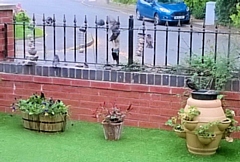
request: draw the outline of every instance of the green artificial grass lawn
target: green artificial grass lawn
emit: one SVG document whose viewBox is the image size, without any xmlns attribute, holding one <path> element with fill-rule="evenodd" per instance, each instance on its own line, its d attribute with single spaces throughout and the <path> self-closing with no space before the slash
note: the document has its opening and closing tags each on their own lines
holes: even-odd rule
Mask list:
<svg viewBox="0 0 240 162">
<path fill-rule="evenodd" d="M 24 25 L 15 25 L 15 38 L 18 39 L 23 39 L 23 34 L 24 36 L 23 29 L 24 31 L 23 26 Z M 42 37 L 43 35 L 43 30 L 41 28 L 37 27 L 35 27 L 35 35 L 36 39 L 38 37 Z M 25 29 L 25 39 L 27 39 L 27 37 L 29 34 L 33 34 L 33 31 L 28 28 L 26 24 Z"/>
<path fill-rule="evenodd" d="M 220 147 L 215 155 L 209 156 L 199 156 L 191 154 L 187 151 L 185 140 L 177 137 L 172 131 L 164 131 L 156 129 L 144 129 L 129 127 L 124 127 L 120 141 L 108 141 L 104 139 L 102 128 L 99 123 L 91 123 L 75 121 L 68 121 L 66 132 L 53 134 L 41 133 L 27 130 L 22 127 L 21 118 L 17 115 L 11 116 L 7 114 L 0 113 L 0 161 L 3 162 L 108 162 L 112 161 L 117 162 L 196 162 L 210 162 L 217 161 L 221 162 L 228 161 L 226 162 L 232 161 L 236 162 L 240 161 L 240 140 L 236 140 L 232 143 L 228 143 L 224 141 L 221 142 Z"/>
</svg>

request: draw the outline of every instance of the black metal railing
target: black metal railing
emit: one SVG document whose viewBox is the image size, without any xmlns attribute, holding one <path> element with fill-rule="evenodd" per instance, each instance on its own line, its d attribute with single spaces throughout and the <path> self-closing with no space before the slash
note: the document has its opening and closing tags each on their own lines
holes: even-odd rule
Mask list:
<svg viewBox="0 0 240 162">
<path fill-rule="evenodd" d="M 28 34 L 33 34 L 34 44 L 39 56 L 38 61 L 52 61 L 54 55 L 58 55 L 61 62 L 92 64 L 107 65 L 128 65 L 138 61 L 140 65 L 158 66 L 181 65 L 183 61 L 190 60 L 196 54 L 202 56 L 212 52 L 216 61 L 219 55 L 223 55 L 229 58 L 231 55 L 236 53 L 237 46 L 234 47 L 232 38 L 237 40 L 239 33 L 232 30 L 231 28 L 220 30 L 217 25 L 208 29 L 204 23 L 197 27 L 192 24 L 181 26 L 180 22 L 175 26 L 170 26 L 166 21 L 166 25 L 158 26 L 154 22 L 144 21 L 135 21 L 132 15 L 127 22 L 122 23 L 118 16 L 115 20 L 107 16 L 104 21 L 96 16 L 95 20 L 89 23 L 86 16 L 84 16 L 82 25 L 78 24 L 76 16 L 74 16 L 72 25 L 67 24 L 65 15 L 60 23 L 56 21 L 55 14 L 51 17 L 42 16 L 42 23 L 37 23 L 34 14 L 31 24 L 25 22 L 21 23 L 17 23 L 14 18 L 14 24 L 8 24 L 5 27 L 13 25 L 14 37 L 18 27 L 21 26 L 22 30 L 22 39 L 14 39 L 14 59 L 26 59 L 28 48 Z M 117 29 L 119 33 L 114 33 L 113 29 L 116 22 L 119 22 Z M 109 39 L 115 34 L 119 34 L 115 40 L 111 41 Z M 38 32 L 42 33 L 40 37 Z"/>
</svg>

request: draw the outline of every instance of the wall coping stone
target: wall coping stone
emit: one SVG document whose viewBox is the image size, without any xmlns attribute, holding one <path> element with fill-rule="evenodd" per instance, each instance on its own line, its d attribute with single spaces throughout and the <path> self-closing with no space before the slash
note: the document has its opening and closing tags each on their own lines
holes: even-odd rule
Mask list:
<svg viewBox="0 0 240 162">
<path fill-rule="evenodd" d="M 0 11 L 9 10 L 15 10 L 13 9 L 17 6 L 13 4 L 8 4 L 0 3 Z"/>
<path fill-rule="evenodd" d="M 170 74 L 154 73 L 130 72 L 115 70 L 90 69 L 86 68 L 67 67 L 54 67 L 42 65 L 30 66 L 23 65 L 21 64 L 17 64 L 13 62 L 0 62 L 0 72 L 6 73 L 19 74 L 39 76 L 52 77 L 57 77 L 73 79 L 80 79 L 98 81 L 104 81 L 116 83 L 130 83 L 143 85 L 160 86 L 168 86 L 181 88 L 186 87 L 185 80 L 191 76 Z M 240 81 L 234 79 L 230 80 L 225 89 L 225 91 L 231 91 L 240 92 Z"/>
</svg>

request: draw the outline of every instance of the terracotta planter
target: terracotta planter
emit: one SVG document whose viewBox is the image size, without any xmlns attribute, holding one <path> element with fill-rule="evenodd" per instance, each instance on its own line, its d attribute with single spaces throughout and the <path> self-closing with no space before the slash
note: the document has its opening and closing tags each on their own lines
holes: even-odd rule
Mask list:
<svg viewBox="0 0 240 162">
<path fill-rule="evenodd" d="M 198 134 L 198 139 L 200 142 L 201 143 L 205 145 L 206 145 L 210 144 L 214 139 L 215 141 L 216 135 L 214 134 L 213 136 L 209 137 L 199 136 Z"/>
<path fill-rule="evenodd" d="M 123 124 L 123 122 L 118 123 L 114 123 L 102 122 L 103 129 L 105 138 L 107 140 L 119 140 L 121 135 Z"/>
<path fill-rule="evenodd" d="M 222 105 L 221 100 L 212 98 L 212 99 L 208 98 L 207 100 L 195 99 L 191 97 L 187 99 L 187 103 L 185 107 L 185 111 L 187 111 L 190 106 L 194 106 L 195 107 L 200 111 L 200 115 L 193 119 L 199 122 L 195 128 L 197 128 L 201 125 L 206 124 L 210 122 L 221 121 L 222 121 L 227 118 L 226 117 L 221 105 Z M 199 141 L 198 136 L 197 136 L 194 131 L 190 131 L 188 128 L 186 132 L 186 137 L 187 147 L 189 151 L 190 152 L 194 154 L 201 155 L 210 155 L 215 154 L 217 149 L 219 148 L 219 144 L 222 138 L 224 131 L 221 131 L 217 125 L 216 125 L 211 128 L 212 130 L 216 135 L 215 139 L 213 140 L 208 144 L 206 144 L 207 142 L 204 144 L 204 142 L 200 142 L 201 138 Z M 197 94 L 199 95 L 204 96 L 204 94 Z"/>
<path fill-rule="evenodd" d="M 182 138 L 186 138 L 186 131 L 184 130 L 180 130 L 174 129 L 175 134 L 179 137 Z"/>
<path fill-rule="evenodd" d="M 184 126 L 187 130 L 192 131 L 195 129 L 198 124 L 198 121 L 184 121 Z"/>
<path fill-rule="evenodd" d="M 47 116 L 41 115 L 39 117 L 40 127 L 39 125 L 39 130 L 43 132 L 61 132 L 65 131 L 66 123 L 66 115 L 57 114 L 59 115 L 49 116 L 51 115 Z"/>
<path fill-rule="evenodd" d="M 218 124 L 218 126 L 219 130 L 223 131 L 228 128 L 231 122 L 231 119 L 227 118 L 223 120 Z"/>
<path fill-rule="evenodd" d="M 216 153 L 216 151 L 219 147 L 219 143 L 221 139 L 222 135 L 222 133 L 220 132 L 214 134 L 216 134 L 216 138 L 215 136 L 214 140 L 207 140 L 202 138 L 195 134 L 195 132 L 191 131 L 186 131 L 186 135 L 187 145 L 188 151 L 193 154 L 200 155 L 212 155 Z M 210 143 L 206 143 L 210 141 Z M 205 140 L 207 141 L 204 141 Z"/>
<path fill-rule="evenodd" d="M 22 115 L 23 123 L 23 127 L 27 129 L 34 130 L 38 131 L 39 129 L 39 116 L 37 115 L 29 115 L 28 113 L 22 112 L 21 115 Z"/>
</svg>

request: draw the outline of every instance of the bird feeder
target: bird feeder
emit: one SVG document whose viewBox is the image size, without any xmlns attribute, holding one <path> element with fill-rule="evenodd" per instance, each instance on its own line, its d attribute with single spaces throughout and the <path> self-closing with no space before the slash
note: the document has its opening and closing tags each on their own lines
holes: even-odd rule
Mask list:
<svg viewBox="0 0 240 162">
<path fill-rule="evenodd" d="M 138 56 L 142 56 L 142 55 L 144 48 L 145 34 L 144 33 L 140 33 L 139 31 L 138 36 L 137 40 L 138 40 L 137 44 L 136 55 Z"/>
<path fill-rule="evenodd" d="M 32 36 L 33 35 L 28 35 L 29 41 L 29 45 L 28 43 L 29 48 L 28 51 L 28 55 L 27 55 L 25 60 L 23 62 L 24 65 L 36 65 L 36 63 L 38 59 L 39 56 L 37 54 L 37 50 L 35 49 L 34 40 Z"/>
</svg>

